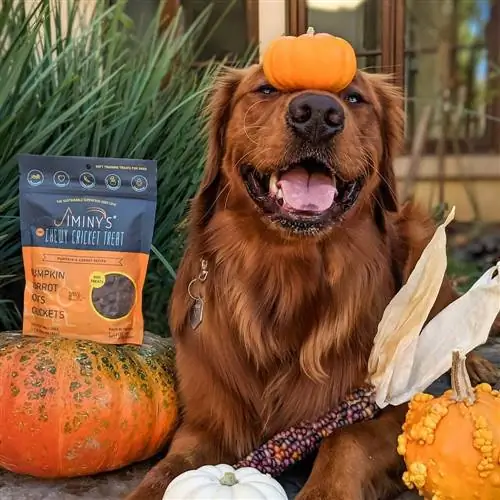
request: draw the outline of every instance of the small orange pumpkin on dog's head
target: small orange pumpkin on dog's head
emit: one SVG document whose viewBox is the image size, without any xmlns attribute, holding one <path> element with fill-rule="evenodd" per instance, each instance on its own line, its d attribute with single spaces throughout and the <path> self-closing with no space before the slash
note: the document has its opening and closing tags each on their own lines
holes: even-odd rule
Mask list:
<svg viewBox="0 0 500 500">
<path fill-rule="evenodd" d="M 284 36 L 272 41 L 263 55 L 263 67 L 264 73 L 270 84 L 278 90 L 291 91 L 305 89 L 311 89 L 338 92 L 344 89 L 352 82 L 357 70 L 357 62 L 354 49 L 346 40 L 326 33 L 315 33 L 313 28 L 309 28 L 306 34 L 298 36 Z"/>
</svg>

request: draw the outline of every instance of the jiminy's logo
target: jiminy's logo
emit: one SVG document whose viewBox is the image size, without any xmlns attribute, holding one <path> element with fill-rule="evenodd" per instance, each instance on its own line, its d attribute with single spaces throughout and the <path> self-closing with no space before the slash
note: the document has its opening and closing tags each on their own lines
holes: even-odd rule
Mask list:
<svg viewBox="0 0 500 500">
<path fill-rule="evenodd" d="M 113 221 L 117 216 L 108 216 L 105 210 L 100 207 L 89 207 L 86 212 L 86 214 L 80 215 L 74 215 L 70 207 L 68 207 L 60 219 L 54 219 L 54 226 L 59 228 L 64 227 L 83 229 L 110 230 L 113 226 Z"/>
</svg>

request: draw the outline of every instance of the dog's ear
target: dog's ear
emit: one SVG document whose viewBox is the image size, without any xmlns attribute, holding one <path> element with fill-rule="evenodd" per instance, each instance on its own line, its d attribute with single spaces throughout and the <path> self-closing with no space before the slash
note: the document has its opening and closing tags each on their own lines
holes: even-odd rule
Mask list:
<svg viewBox="0 0 500 500">
<path fill-rule="evenodd" d="M 393 212 L 398 210 L 398 202 L 396 180 L 393 165 L 394 160 L 403 144 L 404 136 L 404 119 L 403 98 L 402 93 L 390 80 L 388 76 L 384 75 L 378 75 L 374 82 L 376 91 L 380 104 L 381 114 L 380 118 L 382 133 L 383 146 L 382 159 L 379 169 L 380 183 L 376 193 L 376 200 L 380 209 Z"/>
<path fill-rule="evenodd" d="M 224 155 L 226 129 L 230 116 L 233 96 L 242 76 L 241 70 L 227 69 L 215 80 L 206 110 L 208 114 L 208 145 L 204 173 L 197 193 L 192 203 L 190 213 L 190 225 L 197 232 L 205 228 L 213 214 L 218 196 L 221 188 L 221 165 Z"/>
<path fill-rule="evenodd" d="M 397 212 L 399 208 L 396 181 L 393 165 L 394 159 L 398 153 L 403 141 L 404 127 L 404 116 L 402 95 L 398 88 L 393 85 L 387 75 L 377 74 L 365 75 L 375 92 L 377 103 L 377 111 L 382 143 L 381 158 L 378 168 L 378 185 L 374 193 L 372 208 L 374 221 L 382 234 L 386 232 L 386 212 Z"/>
</svg>

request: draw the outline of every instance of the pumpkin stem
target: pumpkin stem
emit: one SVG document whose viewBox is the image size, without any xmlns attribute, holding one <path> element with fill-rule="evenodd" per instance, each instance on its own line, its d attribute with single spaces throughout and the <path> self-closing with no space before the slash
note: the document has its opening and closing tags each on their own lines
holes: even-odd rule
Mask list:
<svg viewBox="0 0 500 500">
<path fill-rule="evenodd" d="M 472 405 L 475 401 L 475 396 L 466 366 L 466 356 L 458 351 L 453 351 L 452 357 L 451 380 L 453 394 L 453 398 L 457 401 L 462 401 Z"/>
<path fill-rule="evenodd" d="M 238 482 L 236 475 L 232 472 L 225 472 L 220 480 L 220 484 L 225 486 L 229 486 L 231 487 L 237 484 Z"/>
<path fill-rule="evenodd" d="M 308 27 L 306 34 L 309 35 L 313 35 L 315 34 L 315 30 L 312 26 Z"/>
</svg>

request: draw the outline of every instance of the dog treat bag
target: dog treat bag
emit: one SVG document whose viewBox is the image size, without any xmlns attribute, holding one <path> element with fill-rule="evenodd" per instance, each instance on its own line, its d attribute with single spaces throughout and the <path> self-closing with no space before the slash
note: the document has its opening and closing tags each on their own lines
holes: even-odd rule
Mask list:
<svg viewBox="0 0 500 500">
<path fill-rule="evenodd" d="M 110 344 L 141 344 L 143 339 L 142 294 L 152 240 L 156 207 L 156 162 L 148 160 L 22 155 L 18 157 L 20 170 L 20 208 L 21 238 L 26 282 L 24 303 L 23 334 L 43 337 L 56 335 L 70 338 L 87 339 Z"/>
</svg>

